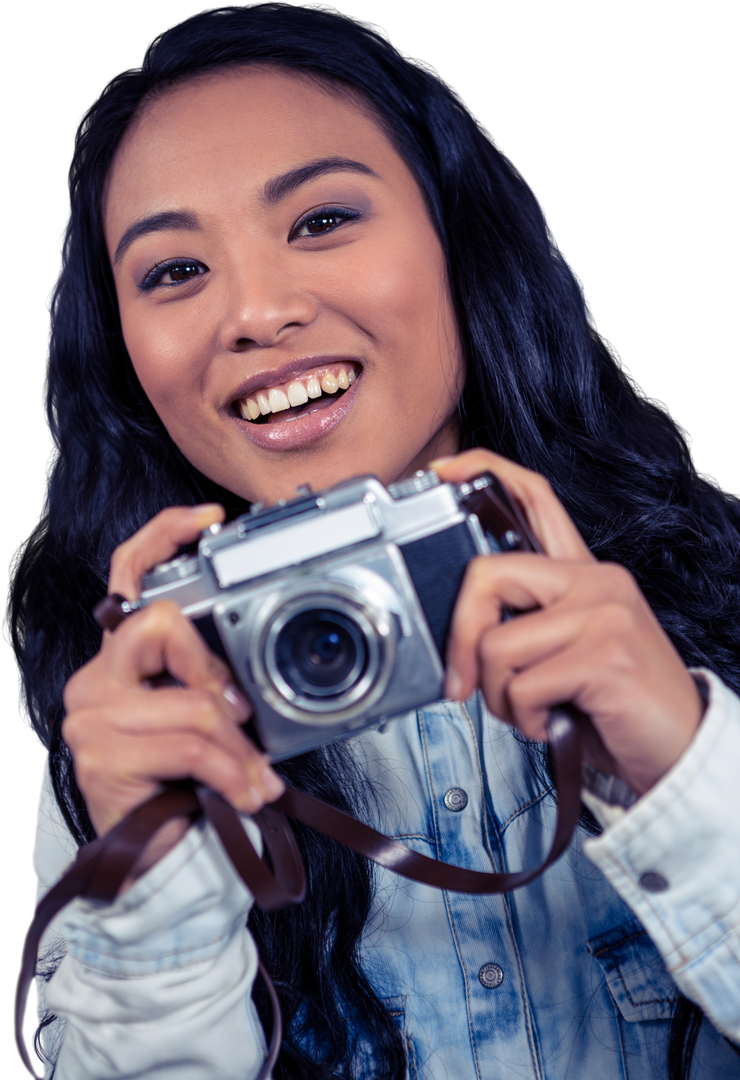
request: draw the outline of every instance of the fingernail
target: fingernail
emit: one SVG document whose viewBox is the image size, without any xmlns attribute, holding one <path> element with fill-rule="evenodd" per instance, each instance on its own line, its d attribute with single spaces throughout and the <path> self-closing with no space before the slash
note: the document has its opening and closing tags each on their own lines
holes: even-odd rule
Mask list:
<svg viewBox="0 0 740 1080">
<path fill-rule="evenodd" d="M 222 691 L 223 696 L 236 713 L 236 718 L 241 721 L 248 719 L 252 712 L 251 706 L 246 698 L 235 684 L 227 684 Z"/>
<path fill-rule="evenodd" d="M 428 468 L 434 470 L 436 470 L 438 466 L 444 466 L 453 461 L 455 456 L 444 456 L 436 459 L 429 463 Z"/>
<path fill-rule="evenodd" d="M 285 785 L 281 778 L 276 774 L 270 766 L 266 766 L 262 775 L 262 782 L 264 793 L 268 800 L 273 800 L 282 795 L 285 789 Z"/>
<path fill-rule="evenodd" d="M 217 512 L 222 512 L 223 508 L 217 503 L 208 503 L 206 504 L 199 504 L 189 508 L 190 512 L 194 515 L 199 516 L 203 516 L 206 512 L 210 513 Z"/>
<path fill-rule="evenodd" d="M 447 673 L 445 683 L 445 692 L 448 699 L 453 700 L 460 700 L 462 697 L 462 680 L 458 674 L 454 669 L 450 668 Z"/>
</svg>

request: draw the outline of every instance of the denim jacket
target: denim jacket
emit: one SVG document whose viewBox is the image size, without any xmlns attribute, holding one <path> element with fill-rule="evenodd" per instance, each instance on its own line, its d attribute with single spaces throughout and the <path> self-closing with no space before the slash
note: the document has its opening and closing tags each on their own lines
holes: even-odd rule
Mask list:
<svg viewBox="0 0 740 1080">
<path fill-rule="evenodd" d="M 362 943 L 363 967 L 404 1033 L 410 1080 L 650 1080 L 666 1076 L 667 1038 L 678 986 L 705 1010 L 692 1079 L 740 1077 L 740 1056 L 729 1040 L 740 1041 L 740 783 L 740 701 L 710 675 L 710 706 L 693 744 L 667 777 L 625 813 L 590 800 L 606 831 L 591 840 L 580 830 L 565 855 L 532 884 L 503 896 L 472 896 L 430 889 L 377 868 L 374 902 Z M 244 924 L 251 902 L 208 828 L 193 827 L 182 843 L 109 908 L 77 900 L 60 918 L 68 952 L 46 990 L 46 1005 L 66 1021 L 55 1080 L 102 1080 L 154 1076 L 162 1080 L 245 1080 L 259 1071 L 264 1041 L 249 995 L 256 968 L 255 946 Z M 513 870 L 541 863 L 551 842 L 556 810 L 546 777 L 532 767 L 532 751 L 474 697 L 465 707 L 443 701 L 353 738 L 354 749 L 375 791 L 374 825 L 426 855 L 479 871 Z M 59 875 L 71 842 L 47 793 L 42 799 L 37 861 L 43 890 Z"/>
</svg>

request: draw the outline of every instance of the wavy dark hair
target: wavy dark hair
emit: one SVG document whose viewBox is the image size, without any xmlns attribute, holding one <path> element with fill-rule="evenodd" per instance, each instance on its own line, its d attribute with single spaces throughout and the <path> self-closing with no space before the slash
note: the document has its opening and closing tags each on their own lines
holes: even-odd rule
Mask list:
<svg viewBox="0 0 740 1080">
<path fill-rule="evenodd" d="M 78 843 L 94 835 L 61 735 L 63 687 L 70 675 L 98 650 L 101 636 L 89 613 L 105 590 L 112 550 L 166 505 L 221 500 L 231 516 L 245 507 L 197 471 L 174 445 L 138 383 L 124 345 L 101 221 L 101 198 L 107 173 L 123 135 L 143 102 L 178 82 L 220 67 L 266 61 L 350 88 L 368 103 L 419 182 L 445 253 L 467 361 L 467 380 L 458 409 L 466 446 L 485 446 L 547 476 L 596 556 L 629 567 L 686 663 L 707 666 L 740 692 L 739 504 L 695 473 L 684 437 L 664 410 L 640 396 L 591 325 L 580 287 L 557 248 L 533 193 L 449 88 L 427 69 L 405 59 L 375 30 L 329 11 L 271 3 L 203 12 L 168 31 L 151 44 L 142 67 L 114 78 L 80 125 L 70 175 L 71 215 L 63 251 L 63 268 L 53 298 L 47 412 L 57 451 L 43 518 L 18 559 L 11 597 L 11 627 L 30 717 L 49 753 L 55 796 Z M 360 969 L 357 947 L 369 909 L 373 877 L 363 859 L 307 829 L 300 830 L 300 844 L 321 882 L 302 906 L 271 916 L 255 911 L 250 924 L 266 962 L 276 978 L 288 1032 L 276 1076 L 316 1080 L 364 1074 L 401 1079 L 405 1069 L 402 1038 Z M 283 768 L 292 782 L 346 807 L 362 800 L 362 785 L 344 751 L 336 749 L 295 760 Z M 671 1080 L 688 1077 L 702 1013 L 682 998 L 672 1025 L 668 1072 Z M 372 1062 L 357 1063 L 359 1045 L 372 1046 Z M 359 1017 L 350 1033 L 339 1015 Z"/>
</svg>

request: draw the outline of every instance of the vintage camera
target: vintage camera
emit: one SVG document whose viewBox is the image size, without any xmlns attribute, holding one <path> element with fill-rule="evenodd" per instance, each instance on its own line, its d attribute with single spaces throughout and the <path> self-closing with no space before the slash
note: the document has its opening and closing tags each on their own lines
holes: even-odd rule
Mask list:
<svg viewBox="0 0 740 1080">
<path fill-rule="evenodd" d="M 185 554 L 154 568 L 144 579 L 141 606 L 163 598 L 173 600 L 194 623 L 210 647 L 227 661 L 255 709 L 250 733 L 274 761 L 288 758 L 441 698 L 445 647 L 455 600 L 468 562 L 477 555 L 510 550 L 538 550 L 524 516 L 491 473 L 458 485 L 441 482 L 435 472 L 421 472 L 386 489 L 374 476 L 358 477 L 316 494 L 304 487 L 297 498 L 268 509 L 258 507 L 226 526 L 213 526 L 203 534 L 196 554 Z"/>
</svg>

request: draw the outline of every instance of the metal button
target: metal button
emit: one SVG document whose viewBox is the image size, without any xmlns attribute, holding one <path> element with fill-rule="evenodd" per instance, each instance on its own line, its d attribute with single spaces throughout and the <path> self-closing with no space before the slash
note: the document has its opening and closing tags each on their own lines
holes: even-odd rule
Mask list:
<svg viewBox="0 0 740 1080">
<path fill-rule="evenodd" d="M 455 787 L 447 791 L 444 797 L 444 804 L 449 811 L 458 812 L 464 810 L 468 802 L 468 796 L 464 789 Z"/>
<path fill-rule="evenodd" d="M 488 989 L 494 989 L 498 987 L 503 980 L 504 974 L 500 966 L 494 963 L 487 963 L 481 967 L 478 974 L 479 980 L 484 987 Z"/>
<path fill-rule="evenodd" d="M 648 871 L 642 874 L 639 879 L 639 885 L 646 891 L 656 893 L 665 891 L 669 888 L 669 884 L 665 877 L 657 872 Z"/>
</svg>

